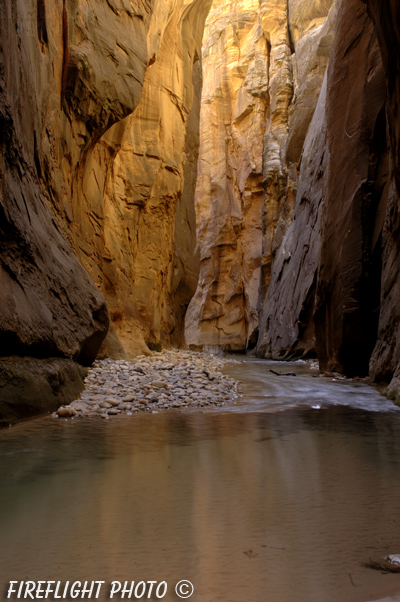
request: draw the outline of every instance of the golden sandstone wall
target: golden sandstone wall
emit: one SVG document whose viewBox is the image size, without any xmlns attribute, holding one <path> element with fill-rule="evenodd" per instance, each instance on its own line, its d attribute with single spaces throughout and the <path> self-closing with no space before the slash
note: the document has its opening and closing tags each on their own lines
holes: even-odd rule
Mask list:
<svg viewBox="0 0 400 602">
<path fill-rule="evenodd" d="M 82 370 L 76 362 L 90 364 L 99 352 L 116 356 L 150 352 L 146 344 L 183 344 L 183 315 L 197 284 L 198 260 L 196 256 L 193 196 L 196 177 L 199 99 L 201 83 L 200 54 L 204 21 L 210 6 L 208 0 L 134 0 L 0 0 L 0 301 L 0 357 L 14 356 L 12 360 L 0 360 L 0 423 L 8 424 L 19 418 L 54 409 L 76 397 L 82 387 Z"/>
<path fill-rule="evenodd" d="M 128 355 L 148 350 L 144 341 L 155 344 L 182 343 L 182 316 L 195 289 L 198 269 L 195 252 L 193 193 L 197 153 L 198 105 L 193 98 L 200 93 L 201 73 L 199 60 L 204 21 L 210 6 L 208 0 L 157 0 L 150 2 L 119 0 L 39 0 L 21 1 L 1 0 L 1 34 L 2 56 L 0 109 L 2 122 L 1 183 L 1 281 L 5 309 L 0 320 L 2 355 L 14 353 L 48 356 L 56 355 L 93 360 L 108 329 L 109 315 Z M 124 352 L 112 329 L 104 348 L 116 355 Z"/>
<path fill-rule="evenodd" d="M 297 166 L 306 134 L 315 109 L 332 45 L 336 6 L 332 1 L 313 3 L 302 1 L 288 2 L 281 0 L 226 2 L 214 0 L 206 25 L 202 53 L 204 75 L 201 112 L 199 170 L 195 199 L 200 257 L 200 278 L 196 294 L 189 307 L 186 322 L 186 337 L 189 345 L 219 346 L 228 349 L 243 349 L 256 344 L 259 328 L 259 310 L 269 286 L 272 262 L 288 226 L 297 186 Z"/>
</svg>

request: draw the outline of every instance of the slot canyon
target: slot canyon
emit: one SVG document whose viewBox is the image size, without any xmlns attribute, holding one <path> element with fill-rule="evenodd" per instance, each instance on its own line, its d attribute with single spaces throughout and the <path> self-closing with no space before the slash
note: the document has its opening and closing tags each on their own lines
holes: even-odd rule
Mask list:
<svg viewBox="0 0 400 602">
<path fill-rule="evenodd" d="M 394 0 L 333 0 L 193 1 L 63 0 L 2 1 L 0 110 L 1 120 L 1 255 L 0 378 L 3 394 L 1 413 L 3 424 L 47 409 L 36 401 L 40 391 L 52 408 L 77 395 L 82 385 L 82 368 L 97 357 L 130 358 L 170 346 L 222 351 L 250 351 L 267 358 L 317 357 L 321 369 L 386 382 L 389 395 L 397 396 L 400 381 L 399 130 L 399 10 Z M 18 406 L 22 391 L 26 401 Z"/>
<path fill-rule="evenodd" d="M 0 0 L 0 466 L 1 600 L 76 598 L 191 600 L 205 602 L 400 602 L 400 59 L 400 0 Z"/>
</svg>

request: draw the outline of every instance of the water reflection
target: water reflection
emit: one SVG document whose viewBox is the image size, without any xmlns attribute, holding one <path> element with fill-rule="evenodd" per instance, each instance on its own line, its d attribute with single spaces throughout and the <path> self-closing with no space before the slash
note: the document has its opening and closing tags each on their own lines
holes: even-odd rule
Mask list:
<svg viewBox="0 0 400 602">
<path fill-rule="evenodd" d="M 299 408 L 283 412 L 170 412 L 106 421 L 94 420 L 86 422 L 40 419 L 0 433 L 0 479 L 1 591 L 11 579 L 98 580 L 165 580 L 171 585 L 184 578 L 195 584 L 194 601 L 257 602 L 354 602 L 381 597 L 384 593 L 400 589 L 400 575 L 385 575 L 360 566 L 363 561 L 400 550 L 400 419 L 398 414 L 369 413 L 355 408 L 331 405 L 321 411 Z M 176 595 L 168 593 L 165 600 L 177 600 Z"/>
</svg>

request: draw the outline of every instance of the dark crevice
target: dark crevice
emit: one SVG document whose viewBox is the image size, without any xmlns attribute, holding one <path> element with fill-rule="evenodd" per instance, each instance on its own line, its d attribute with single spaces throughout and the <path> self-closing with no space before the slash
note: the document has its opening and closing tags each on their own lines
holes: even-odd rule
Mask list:
<svg viewBox="0 0 400 602">
<path fill-rule="evenodd" d="M 47 46 L 48 42 L 48 38 L 46 22 L 46 13 L 45 0 L 37 0 L 37 22 L 38 36 L 39 40 L 42 44 Z"/>
<path fill-rule="evenodd" d="M 289 19 L 290 15 L 290 11 L 289 0 L 287 2 L 287 24 L 288 40 L 288 44 L 290 48 L 292 54 L 296 53 L 295 52 L 295 47 L 290 28 Z"/>
<path fill-rule="evenodd" d="M 66 4 L 66 0 L 63 0 L 63 55 L 62 74 L 61 97 L 61 108 L 63 107 L 68 73 L 69 53 L 69 31 L 68 14 Z"/>
<path fill-rule="evenodd" d="M 361 193 L 362 263 L 362 274 L 359 282 L 355 284 L 354 293 L 358 298 L 359 305 L 356 311 L 349 311 L 344 317 L 344 339 L 342 348 L 340 352 L 340 359 L 344 368 L 344 372 L 350 376 L 364 376 L 369 374 L 369 362 L 377 340 L 380 309 L 382 266 L 382 225 L 379 225 L 379 209 L 382 203 L 386 204 L 386 187 L 388 175 L 388 155 L 386 135 L 386 107 L 383 106 L 376 120 L 374 133 L 370 146 L 368 180 L 363 187 Z M 377 226 L 380 232 L 376 233 Z"/>
</svg>

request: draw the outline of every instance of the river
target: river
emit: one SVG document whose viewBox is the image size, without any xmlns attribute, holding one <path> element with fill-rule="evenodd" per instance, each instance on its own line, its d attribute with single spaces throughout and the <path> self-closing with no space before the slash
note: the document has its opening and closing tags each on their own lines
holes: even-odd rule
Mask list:
<svg viewBox="0 0 400 602">
<path fill-rule="evenodd" d="M 240 398 L 229 407 L 201 410 L 173 410 L 122 417 L 66 420 L 43 417 L 0 432 L 0 478 L 1 592 L 5 601 L 9 580 L 106 581 L 98 599 L 107 600 L 110 581 L 167 581 L 165 600 L 180 600 L 173 591 L 177 581 L 188 580 L 194 585 L 193 602 L 364 602 L 400 592 L 400 574 L 385 574 L 362 565 L 400 551 L 400 411 L 371 387 L 361 382 L 348 383 L 319 377 L 306 363 L 275 363 L 248 359 L 226 367 L 226 371 L 242 381 Z M 296 373 L 296 376 L 275 376 L 271 371 Z"/>
</svg>

